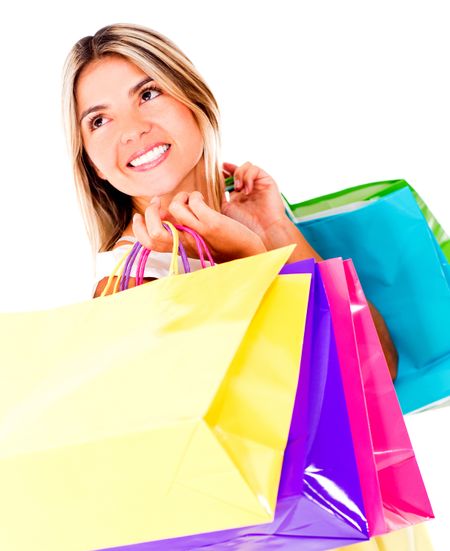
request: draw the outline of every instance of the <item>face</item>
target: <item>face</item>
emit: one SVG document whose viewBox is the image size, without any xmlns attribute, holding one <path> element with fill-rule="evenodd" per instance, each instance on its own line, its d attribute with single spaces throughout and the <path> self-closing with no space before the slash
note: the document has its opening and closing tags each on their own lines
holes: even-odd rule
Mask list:
<svg viewBox="0 0 450 551">
<path fill-rule="evenodd" d="M 155 194 L 160 196 L 163 203 L 167 203 L 171 196 L 182 190 L 191 191 L 202 187 L 198 181 L 202 173 L 203 161 L 202 157 L 204 142 L 198 126 L 190 109 L 176 99 L 161 91 L 156 81 L 148 82 L 131 91 L 144 80 L 148 80 L 149 76 L 131 62 L 119 56 L 112 56 L 91 63 L 84 68 L 77 83 L 76 93 L 78 121 L 82 118 L 80 127 L 84 147 L 98 175 L 122 192 L 135 197 L 134 204 L 144 208 Z M 84 114 L 93 106 L 98 106 L 94 111 Z"/>
</svg>

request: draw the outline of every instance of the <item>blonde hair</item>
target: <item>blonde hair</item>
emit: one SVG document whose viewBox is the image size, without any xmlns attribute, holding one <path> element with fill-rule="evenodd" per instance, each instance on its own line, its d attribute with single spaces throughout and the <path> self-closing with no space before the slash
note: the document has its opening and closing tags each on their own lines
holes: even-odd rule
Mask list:
<svg viewBox="0 0 450 551">
<path fill-rule="evenodd" d="M 63 70 L 62 101 L 63 123 L 73 171 L 78 198 L 93 253 L 110 250 L 131 221 L 133 209 L 132 197 L 121 192 L 97 175 L 83 146 L 78 118 L 75 91 L 80 72 L 90 63 L 112 55 L 120 55 L 136 65 L 144 72 L 158 81 L 163 90 L 184 104 L 192 111 L 204 140 L 204 149 L 203 153 L 208 204 L 219 212 L 224 192 L 224 179 L 221 169 L 220 115 L 217 103 L 211 91 L 188 57 L 164 35 L 143 26 L 120 23 L 103 27 L 93 35 L 82 38 L 73 46 L 66 59 Z"/>
</svg>

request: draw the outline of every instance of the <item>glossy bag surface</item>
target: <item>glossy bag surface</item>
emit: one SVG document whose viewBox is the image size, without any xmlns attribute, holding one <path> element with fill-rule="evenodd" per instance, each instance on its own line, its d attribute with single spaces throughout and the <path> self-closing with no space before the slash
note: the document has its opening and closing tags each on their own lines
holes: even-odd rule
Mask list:
<svg viewBox="0 0 450 551">
<path fill-rule="evenodd" d="M 368 539 L 368 528 L 361 495 L 359 476 L 356 464 L 350 427 L 328 303 L 318 267 L 312 259 L 283 266 L 281 272 L 285 278 L 293 277 L 288 274 L 309 273 L 313 276 L 308 306 L 299 382 L 284 460 L 274 522 L 269 524 L 165 540 L 128 547 L 127 551 L 185 550 L 207 549 L 224 550 L 292 550 L 319 551 Z M 291 308 L 295 308 L 295 296 L 292 296 Z"/>
<path fill-rule="evenodd" d="M 287 215 L 295 222 L 301 219 L 315 218 L 317 214 L 322 216 L 326 213 L 327 215 L 336 214 L 357 208 L 365 203 L 369 203 L 402 189 L 408 188 L 420 209 L 448 262 L 450 262 L 450 238 L 445 231 L 422 198 L 412 186 L 403 179 L 374 182 L 344 189 L 336 192 L 291 205 L 283 195 Z"/>
<path fill-rule="evenodd" d="M 331 259 L 318 263 L 330 306 L 351 426 L 365 507 L 371 535 L 377 535 L 419 523 L 434 516 L 422 479 L 376 329 L 355 268 L 351 260 Z"/>
<path fill-rule="evenodd" d="M 301 211 L 300 205 L 296 210 L 296 224 L 305 237 L 323 258 L 343 257 L 352 259 L 367 297 L 379 310 L 386 322 L 399 354 L 399 368 L 395 386 L 404 414 L 447 399 L 450 395 L 450 269 L 445 255 L 428 225 L 410 189 L 404 186 L 396 191 L 371 200 L 353 203 L 350 211 L 331 214 L 326 210 L 321 213 L 315 213 L 313 218 L 303 220 L 297 217 Z"/>
<path fill-rule="evenodd" d="M 311 276 L 298 274 L 288 279 L 277 274 L 293 249 L 289 247 L 187 274 L 167 278 L 87 302 L 39 312 L 1 314 L 0 478 L 2 493 L 0 509 L 0 548 L 10 551 L 81 551 L 118 546 L 199 532 L 272 521 L 299 373 L 299 365 Z M 295 295 L 295 308 L 289 308 Z"/>
</svg>

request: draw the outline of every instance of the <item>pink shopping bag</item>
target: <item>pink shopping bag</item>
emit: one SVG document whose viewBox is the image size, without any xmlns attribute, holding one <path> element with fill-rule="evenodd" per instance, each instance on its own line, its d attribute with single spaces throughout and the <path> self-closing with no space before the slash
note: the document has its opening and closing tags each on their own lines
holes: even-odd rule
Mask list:
<svg viewBox="0 0 450 551">
<path fill-rule="evenodd" d="M 335 258 L 320 263 L 320 269 L 331 311 L 343 381 L 364 502 L 371 536 L 378 535 L 412 525 L 434 517 L 418 466 L 383 352 L 369 308 L 352 261 Z"/>
</svg>

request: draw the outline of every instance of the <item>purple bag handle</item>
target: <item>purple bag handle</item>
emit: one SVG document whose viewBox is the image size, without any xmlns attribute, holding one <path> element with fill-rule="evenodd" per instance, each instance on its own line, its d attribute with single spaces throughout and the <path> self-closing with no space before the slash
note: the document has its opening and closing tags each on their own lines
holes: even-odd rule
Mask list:
<svg viewBox="0 0 450 551">
<path fill-rule="evenodd" d="M 136 285 L 140 285 L 143 284 L 143 279 L 145 267 L 148 257 L 151 251 L 150 249 L 143 248 L 138 264 L 137 272 L 136 277 Z M 183 263 L 184 272 L 186 273 L 190 272 L 190 267 L 187 255 L 184 247 L 180 240 L 178 249 Z M 172 232 L 169 226 L 164 223 L 162 224 L 171 234 Z"/>
<path fill-rule="evenodd" d="M 128 288 L 131 271 L 139 251 L 142 249 L 137 272 L 136 285 L 143 283 L 143 275 L 145 263 L 141 266 L 145 251 L 148 251 L 145 256 L 145 261 L 147 258 L 151 250 L 143 248 L 142 243 L 136 242 L 130 252 L 126 260 L 124 269 L 120 281 L 119 289 L 122 291 Z M 190 271 L 190 268 L 185 250 L 180 241 L 179 243 L 179 251 L 183 260 L 184 269 Z M 162 223 L 166 230 L 172 233 L 168 225 Z M 138 273 L 141 273 L 140 277 L 138 277 Z"/>
<path fill-rule="evenodd" d="M 126 260 L 124 270 L 121 277 L 119 288 L 121 292 L 128 288 L 129 281 L 132 267 L 139 251 L 142 247 L 141 243 L 136 242 L 130 252 Z"/>
<path fill-rule="evenodd" d="M 136 286 L 143 284 L 145 266 L 151 250 L 143 247 L 141 243 L 136 242 L 130 252 L 126 260 L 125 265 L 120 282 L 120 292 L 128 288 L 132 268 L 140 250 L 141 252 L 139 257 L 136 275 Z M 196 232 L 186 226 L 174 224 L 174 227 L 179 230 L 188 233 L 194 237 L 200 257 L 202 268 L 208 267 L 205 262 L 204 255 L 204 251 L 206 254 L 211 267 L 215 264 L 210 252 L 203 238 Z M 188 274 L 191 270 L 185 249 L 180 240 L 178 250 L 182 259 L 184 272 Z M 163 222 L 164 228 L 172 234 L 170 227 Z"/>
</svg>

